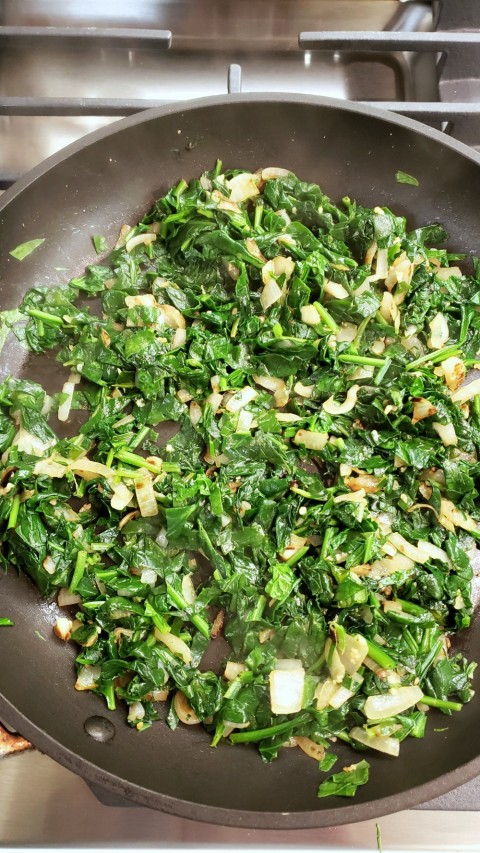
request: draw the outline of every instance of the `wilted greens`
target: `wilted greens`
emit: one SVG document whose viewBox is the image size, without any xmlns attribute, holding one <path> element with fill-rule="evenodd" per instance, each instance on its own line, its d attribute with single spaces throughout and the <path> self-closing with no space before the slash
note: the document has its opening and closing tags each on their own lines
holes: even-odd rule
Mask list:
<svg viewBox="0 0 480 853">
<path fill-rule="evenodd" d="M 89 266 L 85 275 L 50 289 L 39 284 L 28 291 L 16 316 L 4 319 L 24 345 L 37 354 L 52 351 L 65 368 L 65 384 L 52 399 L 35 381 L 7 377 L 0 388 L 1 511 L 2 564 L 26 571 L 46 597 L 56 595 L 65 612 L 55 625 L 55 634 L 78 644 L 76 689 L 97 691 L 112 710 L 120 699 L 128 705 L 128 722 L 142 731 L 165 711 L 168 725 L 203 722 L 213 744 L 255 742 L 265 762 L 274 759 L 285 744 L 295 744 L 328 772 L 336 757 L 326 750 L 338 738 L 360 751 L 371 748 L 395 757 L 405 737 L 422 737 L 432 706 L 449 715 L 471 699 L 474 664 L 450 649 L 450 634 L 469 626 L 472 613 L 472 559 L 479 534 L 480 380 L 467 377 L 480 349 L 480 263 L 465 275 L 441 244 L 448 236 L 437 222 L 409 231 L 405 219 L 384 208 L 367 209 L 345 197 L 337 207 L 320 189 L 283 170 L 269 168 L 255 174 L 223 170 L 220 162 L 211 173 L 173 187 L 135 227 L 124 226 L 107 265 Z M 321 783 L 319 795 L 351 796 L 368 778 L 368 763 L 362 761 Z M 58 421 L 72 424 L 74 415 L 82 425 L 59 439 Z"/>
</svg>

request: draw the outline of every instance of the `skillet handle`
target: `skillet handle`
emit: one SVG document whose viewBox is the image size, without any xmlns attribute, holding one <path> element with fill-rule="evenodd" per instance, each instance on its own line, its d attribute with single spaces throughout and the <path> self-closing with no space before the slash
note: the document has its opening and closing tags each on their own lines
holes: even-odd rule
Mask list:
<svg viewBox="0 0 480 853">
<path fill-rule="evenodd" d="M 227 86 L 228 90 L 228 94 L 240 94 L 242 90 L 242 69 L 240 65 L 236 64 L 230 64 L 228 70 Z"/>
</svg>

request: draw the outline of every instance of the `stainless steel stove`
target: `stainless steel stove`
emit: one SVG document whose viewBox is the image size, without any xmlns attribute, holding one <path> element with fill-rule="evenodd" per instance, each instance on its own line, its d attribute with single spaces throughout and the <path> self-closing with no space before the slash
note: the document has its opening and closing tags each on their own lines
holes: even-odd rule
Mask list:
<svg viewBox="0 0 480 853">
<path fill-rule="evenodd" d="M 371 102 L 417 118 L 438 127 L 480 150 L 480 0 L 238 0 L 75 0 L 0 0 L 0 191 L 43 159 L 90 131 L 133 112 L 170 101 L 237 91 L 285 91 L 318 94 Z M 84 780 L 0 730 L 0 755 L 10 753 L 0 763 L 0 846 L 5 847 L 103 847 L 128 848 L 259 850 L 267 845 L 277 849 L 337 851 L 377 850 L 376 821 L 327 829 L 286 832 L 240 830 L 200 824 L 132 806 L 88 788 Z M 415 810 L 379 819 L 384 851 L 480 851 L 480 783 L 478 779 Z"/>
</svg>

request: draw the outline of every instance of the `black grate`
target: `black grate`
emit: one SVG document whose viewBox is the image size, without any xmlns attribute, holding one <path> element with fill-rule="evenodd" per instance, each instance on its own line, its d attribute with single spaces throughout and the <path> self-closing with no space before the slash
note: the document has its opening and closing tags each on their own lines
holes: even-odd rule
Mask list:
<svg viewBox="0 0 480 853">
<path fill-rule="evenodd" d="M 356 52 L 361 51 L 363 55 L 378 51 L 385 53 L 428 52 L 436 54 L 439 84 L 439 100 L 430 102 L 411 101 L 371 102 L 376 106 L 417 119 L 441 128 L 470 144 L 480 146 L 480 101 L 472 97 L 472 79 L 480 86 L 480 31 L 458 31 L 454 28 L 462 25 L 458 18 L 445 16 L 448 10 L 460 11 L 463 7 L 449 4 L 446 0 L 436 24 L 443 27 L 452 27 L 452 31 L 418 32 L 373 32 L 367 31 L 301 32 L 298 40 L 299 46 L 303 51 Z M 164 50 L 171 46 L 172 34 L 167 30 L 120 28 L 46 27 L 0 26 L 0 49 L 11 40 L 25 40 L 32 43 L 32 49 L 41 40 L 71 42 L 73 49 L 76 44 L 93 45 L 111 48 L 133 49 L 143 47 Z M 0 116 L 82 116 L 121 117 L 164 104 L 165 100 L 136 98 L 30 97 L 0 96 Z M 228 69 L 228 91 L 232 93 L 241 91 L 241 66 L 234 64 Z M 5 168 L 0 174 L 0 188 L 4 189 L 21 175 L 6 173 Z M 453 0 L 461 5 L 464 0 Z"/>
</svg>

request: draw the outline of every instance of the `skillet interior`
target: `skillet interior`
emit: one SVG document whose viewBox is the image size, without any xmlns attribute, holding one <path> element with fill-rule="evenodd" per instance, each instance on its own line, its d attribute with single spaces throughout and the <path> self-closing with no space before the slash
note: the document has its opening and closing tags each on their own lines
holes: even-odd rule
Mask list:
<svg viewBox="0 0 480 853">
<path fill-rule="evenodd" d="M 347 194 L 368 206 L 385 205 L 407 215 L 413 226 L 441 220 L 451 233 L 450 247 L 471 254 L 480 249 L 478 230 L 478 200 L 480 193 L 480 158 L 466 148 L 407 120 L 321 98 L 243 95 L 230 100 L 215 98 L 170 109 L 153 110 L 86 138 L 41 166 L 0 199 L 0 304 L 3 309 L 15 307 L 28 286 L 62 282 L 95 260 L 90 235 L 104 234 L 112 246 L 123 222 L 134 223 L 158 196 L 179 179 L 196 177 L 219 157 L 230 167 L 286 166 L 305 179 L 315 181 L 336 200 Z M 15 621 L 15 628 L 0 631 L 0 714 L 40 748 L 85 777 L 144 804 L 192 818 L 234 825 L 295 828 L 357 821 L 409 806 L 440 794 L 480 772 L 479 703 L 474 699 L 459 716 L 431 718 L 426 739 L 405 741 L 398 761 L 370 753 L 371 779 L 352 802 L 315 797 L 320 777 L 315 763 L 296 750 L 288 750 L 274 763 L 264 766 L 254 749 L 210 748 L 208 736 L 199 728 L 182 728 L 173 733 L 159 723 L 140 735 L 126 726 L 124 709 L 108 715 L 117 728 L 115 738 L 105 745 L 94 741 L 83 730 L 87 717 L 105 712 L 102 700 L 73 691 L 73 651 L 55 639 L 51 631 L 56 606 L 41 601 L 35 587 L 12 571 L 0 578 L 1 610 Z M 33 378 L 58 391 L 65 371 L 27 356 L 10 341 L 2 353 L 2 371 Z M 40 249 L 20 263 L 7 254 L 16 244 L 39 236 L 47 238 Z M 480 647 L 480 624 L 476 621 L 462 641 L 466 654 L 475 658 Z M 419 188 L 397 184 L 394 176 L 398 168 L 419 178 Z M 352 752 L 341 748 L 339 767 L 356 760 Z M 448 732 L 433 732 L 448 725 Z"/>
</svg>

